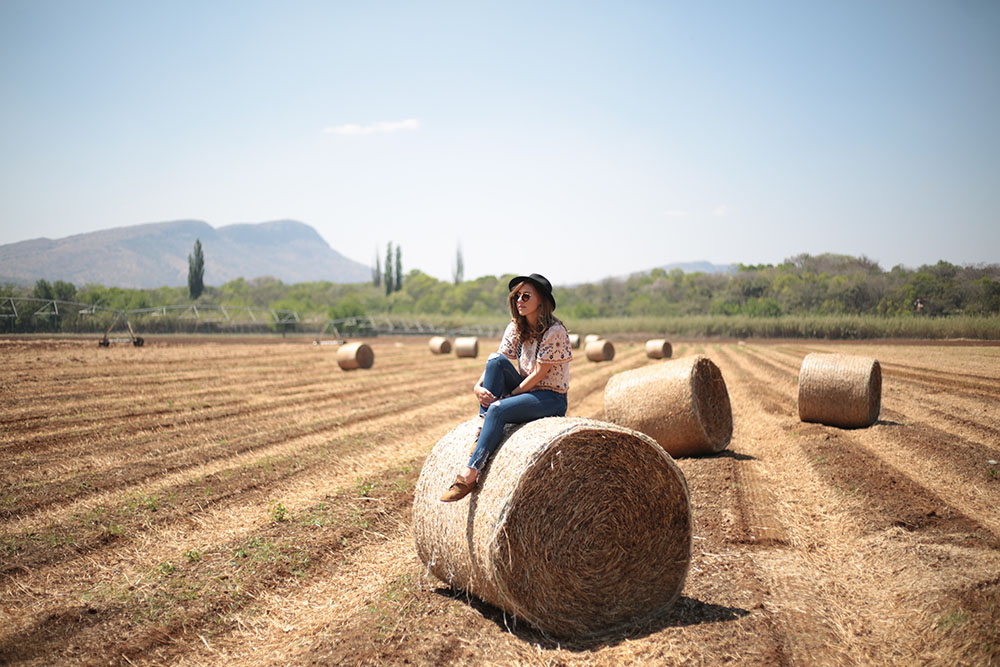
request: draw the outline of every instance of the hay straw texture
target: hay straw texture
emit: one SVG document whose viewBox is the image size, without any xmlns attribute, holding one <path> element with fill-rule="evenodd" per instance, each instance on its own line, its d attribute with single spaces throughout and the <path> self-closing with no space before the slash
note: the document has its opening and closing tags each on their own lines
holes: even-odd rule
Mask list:
<svg viewBox="0 0 1000 667">
<path fill-rule="evenodd" d="M 442 503 L 438 499 L 467 461 L 480 419 L 466 421 L 439 440 L 426 460 L 417 484 L 413 508 L 413 528 L 419 557 L 436 577 L 500 608 L 552 636 L 566 638 L 601 634 L 661 612 L 674 603 L 682 590 L 690 562 L 692 522 L 687 484 L 677 464 L 649 437 L 608 423 L 579 418 L 549 417 L 506 429 L 505 439 L 482 474 L 478 490 L 456 503 Z"/>
<path fill-rule="evenodd" d="M 615 352 L 613 344 L 609 341 L 599 339 L 588 342 L 585 349 L 585 354 L 588 360 L 597 362 L 604 361 L 609 361 L 613 360 Z"/>
<path fill-rule="evenodd" d="M 865 357 L 836 354 L 810 353 L 804 358 L 799 372 L 798 391 L 798 408 L 800 420 L 848 428 L 870 427 L 877 420 L 880 412 L 882 382 L 880 364 L 876 359 Z"/>
<path fill-rule="evenodd" d="M 699 355 L 653 364 L 615 374 L 606 384 L 604 395 L 605 418 L 614 423 L 643 432 L 653 438 L 672 456 L 712 455 L 728 446 L 732 433 L 732 411 L 726 386 L 720 370 L 709 358 Z"/>
<path fill-rule="evenodd" d="M 346 370 L 352 370 L 360 368 L 365 369 L 371 368 L 374 361 L 374 354 L 372 349 L 369 345 L 359 342 L 342 345 L 337 351 L 337 362 L 341 369 Z"/>
<path fill-rule="evenodd" d="M 569 334 L 570 344 L 572 349 L 576 349 L 580 348 L 581 343 L 581 339 L 579 334 L 571 333 Z"/>
<path fill-rule="evenodd" d="M 451 351 L 451 342 L 448 338 L 440 336 L 435 336 L 430 339 L 429 344 L 430 351 L 434 354 L 449 354 Z"/>
<path fill-rule="evenodd" d="M 645 349 L 647 357 L 655 359 L 659 359 L 670 358 L 672 355 L 672 347 L 670 343 L 664 339 L 651 339 L 646 342 Z"/>
<path fill-rule="evenodd" d="M 584 337 L 583 341 L 585 345 L 589 343 L 600 339 L 600 334 L 588 334 Z"/>
<path fill-rule="evenodd" d="M 462 357 L 475 358 L 478 354 L 478 337 L 460 337 L 455 339 L 455 353 L 457 357 Z"/>
</svg>

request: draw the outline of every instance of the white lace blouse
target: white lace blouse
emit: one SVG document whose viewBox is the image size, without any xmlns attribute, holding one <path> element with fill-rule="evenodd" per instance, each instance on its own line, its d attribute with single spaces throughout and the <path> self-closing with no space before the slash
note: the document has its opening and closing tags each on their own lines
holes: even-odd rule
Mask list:
<svg viewBox="0 0 1000 667">
<path fill-rule="evenodd" d="M 540 342 L 533 338 L 522 345 L 513 321 L 507 326 L 498 349 L 499 353 L 517 362 L 521 376 L 526 378 L 535 368 L 536 363 L 550 364 L 551 367 L 543 379 L 535 386 L 534 390 L 544 389 L 566 394 L 569 388 L 569 363 L 573 357 L 568 332 L 562 324 L 554 324 L 545 331 Z"/>
</svg>

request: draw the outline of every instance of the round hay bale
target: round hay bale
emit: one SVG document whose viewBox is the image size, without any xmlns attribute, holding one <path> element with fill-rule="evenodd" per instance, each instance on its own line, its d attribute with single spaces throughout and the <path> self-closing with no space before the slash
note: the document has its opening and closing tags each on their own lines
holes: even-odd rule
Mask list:
<svg viewBox="0 0 1000 667">
<path fill-rule="evenodd" d="M 569 334 L 570 344 L 572 349 L 576 349 L 580 348 L 581 343 L 581 339 L 579 334 L 571 333 Z"/>
<path fill-rule="evenodd" d="M 455 353 L 457 357 L 475 358 L 478 354 L 478 337 L 460 337 L 455 339 Z"/>
<path fill-rule="evenodd" d="M 584 345 L 588 344 L 593 341 L 600 340 L 601 336 L 598 334 L 586 334 L 583 340 Z"/>
<path fill-rule="evenodd" d="M 556 637 L 583 637 L 613 630 L 663 611 L 680 596 L 690 563 L 692 524 L 690 502 L 685 478 L 675 462 L 650 437 L 615 425 L 582 418 L 549 417 L 506 429 L 504 441 L 481 476 L 478 489 L 460 502 L 444 503 L 438 500 L 466 460 L 481 420 L 476 418 L 459 425 L 438 442 L 426 460 L 417 483 L 413 507 L 413 528 L 419 557 L 434 575 L 452 587 L 464 590 Z"/>
<path fill-rule="evenodd" d="M 609 361 L 613 360 L 615 352 L 613 344 L 609 341 L 598 339 L 586 343 L 585 354 L 588 360 L 597 362 L 604 361 Z"/>
<path fill-rule="evenodd" d="M 672 347 L 670 343 L 664 339 L 651 339 L 646 342 L 645 349 L 647 357 L 657 359 L 670 358 L 672 355 Z"/>
<path fill-rule="evenodd" d="M 336 352 L 337 362 L 341 369 L 346 370 L 352 370 L 360 368 L 367 369 L 372 367 L 374 360 L 374 354 L 372 348 L 367 344 L 360 342 L 356 342 L 343 345 Z"/>
<path fill-rule="evenodd" d="M 434 354 L 449 354 L 451 351 L 451 342 L 448 338 L 441 336 L 435 336 L 430 339 L 429 343 L 430 351 Z"/>
<path fill-rule="evenodd" d="M 726 386 L 720 370 L 709 358 L 699 355 L 646 366 L 615 374 L 606 384 L 604 395 L 605 418 L 614 423 L 643 432 L 653 438 L 672 456 L 687 456 L 717 453 L 728 445 L 732 434 L 732 412 Z"/>
<path fill-rule="evenodd" d="M 868 427 L 877 421 L 880 411 L 882 382 L 880 364 L 873 358 L 838 354 L 810 353 L 804 358 L 799 372 L 798 387 L 798 410 L 800 420 L 847 428 Z"/>
</svg>

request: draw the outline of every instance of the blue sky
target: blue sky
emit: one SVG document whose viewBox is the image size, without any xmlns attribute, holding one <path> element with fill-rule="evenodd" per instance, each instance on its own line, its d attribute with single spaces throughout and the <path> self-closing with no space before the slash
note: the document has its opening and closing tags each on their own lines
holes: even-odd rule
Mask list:
<svg viewBox="0 0 1000 667">
<path fill-rule="evenodd" d="M 389 240 L 402 247 L 404 265 L 447 280 L 460 243 L 468 277 L 509 272 L 541 272 L 562 285 L 684 261 L 775 263 L 801 252 L 866 255 L 886 267 L 947 261 L 961 264 L 1000 261 L 1000 4 L 991 0 L 776 2 L 184 2 L 0 0 L 0 244 L 175 219 L 201 219 L 215 226 L 289 218 L 309 223 L 340 253 L 369 264 Z"/>
</svg>

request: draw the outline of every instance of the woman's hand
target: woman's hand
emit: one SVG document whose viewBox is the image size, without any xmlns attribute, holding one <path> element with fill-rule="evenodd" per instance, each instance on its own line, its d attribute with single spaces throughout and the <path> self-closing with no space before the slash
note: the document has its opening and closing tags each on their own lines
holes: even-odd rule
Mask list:
<svg viewBox="0 0 1000 667">
<path fill-rule="evenodd" d="M 487 389 L 480 384 L 477 384 L 474 388 L 474 392 L 482 407 L 487 408 L 498 399 Z"/>
</svg>

